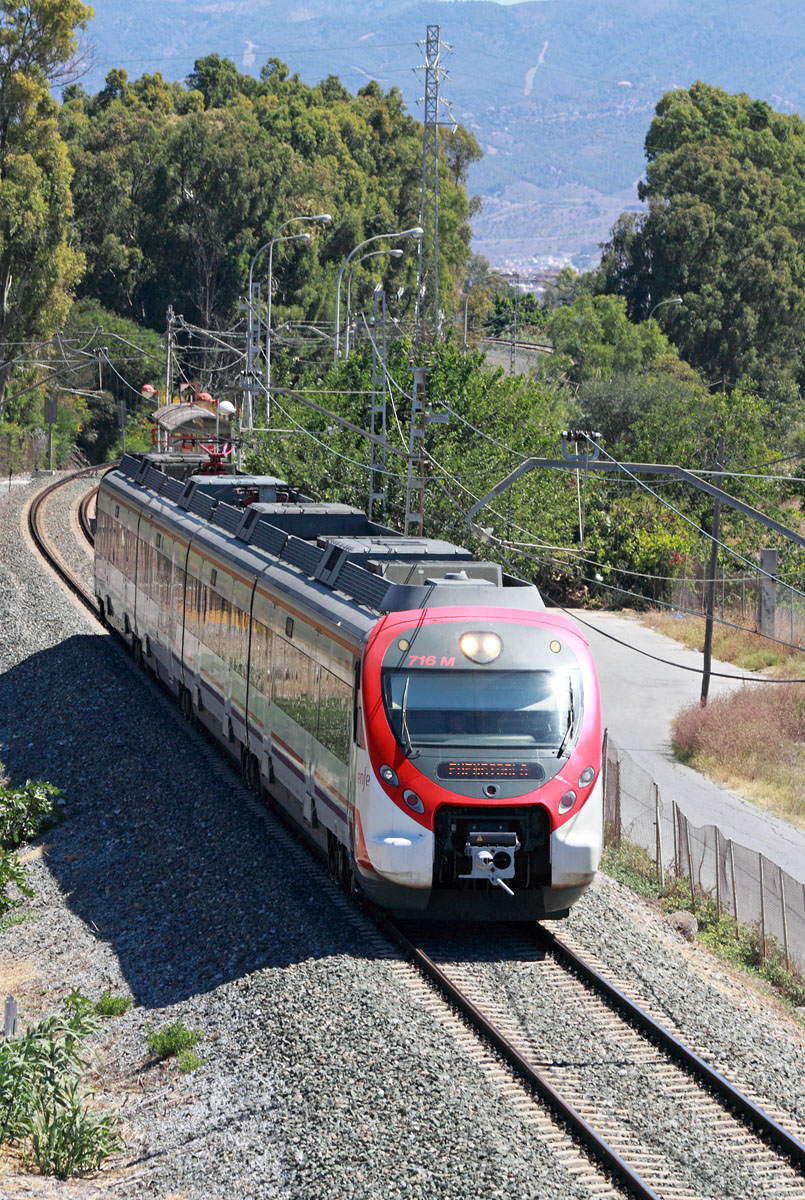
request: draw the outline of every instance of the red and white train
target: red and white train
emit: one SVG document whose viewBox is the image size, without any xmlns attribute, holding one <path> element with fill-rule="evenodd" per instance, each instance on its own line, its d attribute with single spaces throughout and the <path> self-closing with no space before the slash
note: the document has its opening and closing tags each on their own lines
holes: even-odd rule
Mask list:
<svg viewBox="0 0 805 1200">
<path fill-rule="evenodd" d="M 256 790 L 264 786 L 327 852 L 333 873 L 397 914 L 476 920 L 521 920 L 564 917 L 595 876 L 602 844 L 601 721 L 597 678 L 589 647 L 573 621 L 546 609 L 537 590 L 446 541 L 403 537 L 348 506 L 310 502 L 277 478 L 193 474 L 155 456 L 128 456 L 102 480 L 98 496 L 95 569 L 96 593 L 104 616 L 176 696 L 184 712 L 206 726 L 241 762 L 244 777 Z"/>
</svg>

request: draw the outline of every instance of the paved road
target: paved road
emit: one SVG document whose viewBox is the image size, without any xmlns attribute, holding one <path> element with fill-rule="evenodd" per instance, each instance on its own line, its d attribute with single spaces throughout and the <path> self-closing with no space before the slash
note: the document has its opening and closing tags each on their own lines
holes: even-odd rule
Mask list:
<svg viewBox="0 0 805 1200">
<path fill-rule="evenodd" d="M 619 746 L 657 781 L 663 802 L 676 801 L 694 825 L 714 824 L 737 843 L 761 851 L 795 878 L 805 883 L 805 831 L 769 814 L 734 791 L 720 787 L 673 759 L 670 742 L 670 727 L 673 717 L 684 707 L 699 700 L 701 675 L 656 662 L 603 636 L 608 633 L 632 646 L 676 664 L 701 668 L 701 655 L 641 625 L 636 618 L 616 613 L 591 613 L 587 611 L 572 614 L 589 625 L 582 625 L 597 661 L 601 686 L 604 723 Z M 714 696 L 743 685 L 713 678 L 709 695 Z M 734 665 L 714 662 L 713 670 L 733 674 L 740 673 Z"/>
</svg>

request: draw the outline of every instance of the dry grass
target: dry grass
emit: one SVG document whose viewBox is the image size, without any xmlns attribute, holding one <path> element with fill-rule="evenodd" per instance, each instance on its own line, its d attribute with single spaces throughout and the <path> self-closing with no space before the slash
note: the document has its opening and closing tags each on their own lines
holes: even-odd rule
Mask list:
<svg viewBox="0 0 805 1200">
<path fill-rule="evenodd" d="M 741 791 L 784 818 L 805 828 L 805 685 L 780 685 L 767 687 L 749 686 L 713 700 L 703 710 L 697 703 L 682 711 L 674 722 L 672 738 L 675 751 L 689 765 Z"/>
<path fill-rule="evenodd" d="M 713 628 L 713 657 L 731 663 L 744 670 L 752 671 L 765 670 L 768 674 L 781 678 L 805 678 L 805 650 L 792 650 L 754 633 L 715 622 Z M 683 644 L 688 648 L 701 651 L 703 647 L 705 626 L 704 617 L 676 614 L 668 610 L 651 610 L 643 615 L 643 620 L 656 631 Z M 794 638 L 805 646 L 805 630 L 795 626 Z M 740 623 L 740 614 L 726 613 L 727 619 Z"/>
</svg>

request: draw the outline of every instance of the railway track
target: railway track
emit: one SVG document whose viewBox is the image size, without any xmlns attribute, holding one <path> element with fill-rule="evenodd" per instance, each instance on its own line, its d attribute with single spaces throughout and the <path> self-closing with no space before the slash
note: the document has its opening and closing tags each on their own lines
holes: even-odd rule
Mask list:
<svg viewBox="0 0 805 1200">
<path fill-rule="evenodd" d="M 769 1187 L 773 1195 L 792 1200 L 805 1198 L 805 1143 L 686 1046 L 677 1035 L 640 1007 L 573 948 L 543 929 L 498 927 L 482 934 L 440 933 L 421 926 L 408 932 L 381 916 L 382 927 L 435 985 L 464 1021 L 483 1036 L 515 1075 L 629 1195 L 667 1200 L 698 1200 L 713 1193 L 699 1187 L 684 1163 L 664 1151 L 662 1129 L 671 1111 L 679 1122 L 701 1122 L 711 1129 L 719 1152 L 744 1168 L 747 1178 Z M 604 1078 L 611 1069 L 640 1078 L 640 1094 L 658 1097 L 656 1125 L 646 1109 L 625 1111 L 606 1107 Z M 568 1060 L 560 1032 L 568 1020 L 586 1024 L 589 1054 L 584 1061 Z M 519 996 L 512 996 L 512 977 L 519 975 Z"/>
<path fill-rule="evenodd" d="M 80 470 L 54 482 L 37 494 L 28 508 L 28 527 L 36 548 L 65 584 L 94 615 L 98 617 L 98 610 L 94 595 L 86 590 L 82 582 L 65 561 L 56 548 L 50 544 L 45 527 L 45 515 L 48 502 L 59 490 L 78 479 L 105 471 L 115 464 L 111 462 Z M 88 511 L 96 488 L 84 497 L 79 507 L 78 517 L 81 528 L 88 541 L 93 544 L 94 538 Z"/>
<path fill-rule="evenodd" d="M 805 1142 L 686 1046 L 675 1032 L 629 998 L 622 987 L 606 979 L 599 965 L 584 960 L 567 942 L 539 927 L 491 928 L 486 932 L 409 927 L 406 930 L 381 913 L 368 912 L 378 931 L 409 959 L 410 982 L 421 1002 L 453 1026 L 453 1032 L 531 1126 L 593 1195 L 616 1198 L 625 1194 L 642 1200 L 702 1200 L 713 1193 L 698 1186 L 683 1162 L 663 1151 L 662 1114 L 652 1132 L 650 1112 L 607 1108 L 599 1078 L 603 1067 L 632 1072 L 685 1122 L 707 1122 L 720 1152 L 743 1164 L 748 1175 L 785 1200 L 805 1200 Z M 71 589 L 97 615 L 96 601 L 48 543 L 43 512 L 50 497 L 69 481 L 105 468 L 88 468 L 46 488 L 29 507 L 29 525 L 38 548 Z M 549 1024 L 543 1005 L 589 1023 L 589 1061 L 566 1061 L 555 1018 Z M 522 1003 L 511 1002 L 512 978 L 539 1007 L 524 1015 Z M 92 542 L 89 513 L 93 492 L 81 501 L 83 535 Z M 295 854 L 306 860 L 294 826 Z M 367 920 L 342 898 L 340 902 L 361 921 Z M 264 819 L 274 824 L 277 817 L 258 806 Z M 608 1055 L 596 1057 L 592 1049 L 608 1047 Z"/>
</svg>

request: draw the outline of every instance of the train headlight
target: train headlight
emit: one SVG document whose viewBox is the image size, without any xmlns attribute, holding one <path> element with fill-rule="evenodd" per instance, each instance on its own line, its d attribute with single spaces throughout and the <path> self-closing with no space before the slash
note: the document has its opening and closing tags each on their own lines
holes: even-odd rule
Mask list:
<svg viewBox="0 0 805 1200">
<path fill-rule="evenodd" d="M 424 813 L 424 804 L 420 797 L 412 790 L 406 789 L 403 794 L 403 799 L 409 808 L 418 813 Z"/>
<path fill-rule="evenodd" d="M 502 649 L 502 640 L 497 634 L 468 632 L 462 635 L 459 640 L 459 647 L 462 653 L 473 661 L 482 664 L 488 663 L 495 660 L 500 654 Z"/>
<path fill-rule="evenodd" d="M 592 782 L 595 777 L 595 769 L 591 766 L 589 766 L 583 770 L 579 778 L 579 787 L 587 787 Z"/>
<path fill-rule="evenodd" d="M 564 794 L 561 798 L 558 805 L 558 811 L 560 814 L 564 814 L 571 810 L 577 799 L 575 791 L 571 789 Z"/>
<path fill-rule="evenodd" d="M 384 782 L 396 788 L 399 784 L 398 775 L 389 765 L 385 764 L 381 766 L 379 773 Z"/>
</svg>

